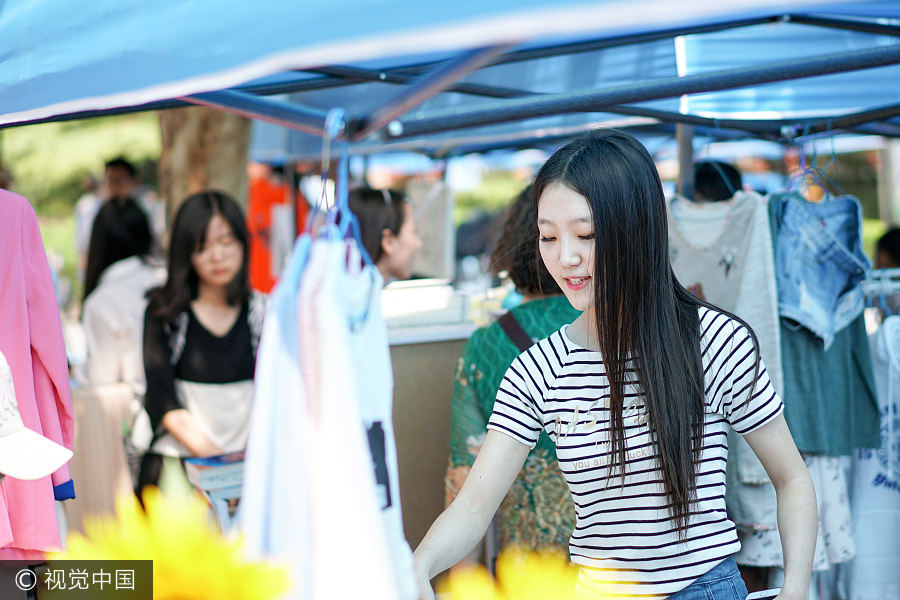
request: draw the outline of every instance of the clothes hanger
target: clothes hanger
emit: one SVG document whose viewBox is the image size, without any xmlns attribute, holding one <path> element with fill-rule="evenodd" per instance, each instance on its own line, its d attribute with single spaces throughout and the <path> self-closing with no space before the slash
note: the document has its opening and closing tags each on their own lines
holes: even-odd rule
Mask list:
<svg viewBox="0 0 900 600">
<path fill-rule="evenodd" d="M 340 134 L 344 127 L 344 110 L 339 108 L 334 108 L 329 111 L 326 117 L 321 160 L 321 175 L 322 183 L 319 201 L 312 203 L 304 227 L 295 240 L 291 255 L 292 259 L 288 262 L 287 267 L 279 280 L 279 285 L 283 285 L 290 289 L 297 289 L 308 259 L 310 241 L 314 236 L 315 223 L 320 216 L 326 213 L 320 207 L 327 204 L 327 189 L 331 160 L 331 141 Z"/>
<path fill-rule="evenodd" d="M 788 190 L 802 192 L 805 188 L 808 196 L 810 190 L 817 187 L 822 190 L 823 196 L 819 201 L 832 197 L 845 195 L 839 177 L 832 178 L 827 174 L 833 165 L 837 170 L 836 154 L 834 143 L 834 136 L 830 129 L 830 119 L 826 125 L 825 136 L 829 137 L 831 142 L 831 157 L 823 168 L 818 166 L 818 151 L 813 143 L 812 161 L 808 166 L 806 160 L 805 143 L 809 139 L 808 132 L 809 124 L 804 125 L 804 133 L 800 136 L 803 140 L 798 146 L 800 165 L 799 171 L 792 176 L 788 186 Z"/>
<path fill-rule="evenodd" d="M 362 243 L 361 231 L 358 219 L 349 208 L 349 143 L 345 140 L 338 140 L 346 125 L 345 119 L 346 111 L 341 108 L 331 108 L 326 117 L 322 156 L 322 185 L 319 205 L 326 206 L 324 224 L 317 233 L 321 239 L 354 239 L 362 260 L 367 266 L 374 263 Z M 328 208 L 327 195 L 327 186 L 331 167 L 333 146 L 337 146 L 338 154 L 335 182 L 334 202 Z M 310 211 L 304 231 L 312 234 L 316 218 L 322 212 L 318 209 Z"/>
</svg>

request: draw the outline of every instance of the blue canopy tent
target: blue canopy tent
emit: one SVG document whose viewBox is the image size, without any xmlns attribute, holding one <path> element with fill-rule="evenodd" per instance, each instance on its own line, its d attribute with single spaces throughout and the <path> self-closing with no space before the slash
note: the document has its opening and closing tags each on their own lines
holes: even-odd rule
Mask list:
<svg viewBox="0 0 900 600">
<path fill-rule="evenodd" d="M 888 1 L 759 1 L 671 3 L 664 0 L 617 1 L 469 0 L 440 4 L 398 0 L 341 0 L 302 7 L 276 0 L 253 3 L 164 0 L 151 5 L 135 0 L 107 0 L 93 3 L 5 0 L 0 9 L 0 127 L 177 106 L 192 103 L 214 106 L 289 128 L 268 134 L 272 147 L 292 158 L 319 154 L 327 110 L 338 105 L 346 111 L 337 135 L 352 142 L 355 153 L 409 147 L 436 154 L 453 147 L 477 149 L 556 139 L 603 121 L 640 127 L 683 121 L 714 132 L 775 139 L 819 132 L 862 131 L 890 136 L 900 134 L 900 44 L 900 4 Z"/>
</svg>

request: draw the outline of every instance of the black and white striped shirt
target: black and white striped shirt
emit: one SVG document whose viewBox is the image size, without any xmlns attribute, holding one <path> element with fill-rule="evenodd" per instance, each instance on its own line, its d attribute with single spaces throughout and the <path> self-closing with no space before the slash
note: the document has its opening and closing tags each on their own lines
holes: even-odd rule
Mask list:
<svg viewBox="0 0 900 600">
<path fill-rule="evenodd" d="M 671 521 L 642 394 L 633 386 L 626 386 L 624 417 L 626 451 L 624 486 L 618 475 L 609 480 L 607 467 L 610 456 L 608 382 L 600 354 L 577 346 L 566 336 L 567 325 L 521 354 L 512 364 L 502 381 L 488 427 L 533 447 L 543 428 L 556 444 L 559 463 L 575 502 L 577 524 L 569 543 L 572 562 L 583 566 L 581 580 L 591 579 L 605 595 L 665 596 L 679 591 L 740 548 L 733 523 L 725 515 L 725 474 L 728 426 L 743 435 L 767 423 L 783 411 L 783 404 L 770 383 L 764 365 L 760 364 L 755 389 L 752 385 L 756 355 L 749 332 L 738 322 L 718 312 L 703 308 L 699 309 L 702 336 L 701 346 L 706 388 L 706 407 L 701 456 L 696 478 L 698 503 L 693 505 L 687 535 L 680 542 Z"/>
</svg>

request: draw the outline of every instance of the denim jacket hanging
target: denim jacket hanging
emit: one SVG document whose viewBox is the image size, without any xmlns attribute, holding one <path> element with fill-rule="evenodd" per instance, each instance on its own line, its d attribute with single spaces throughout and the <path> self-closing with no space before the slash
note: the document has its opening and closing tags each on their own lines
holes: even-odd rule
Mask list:
<svg viewBox="0 0 900 600">
<path fill-rule="evenodd" d="M 797 191 L 773 194 L 770 198 L 770 209 L 779 227 L 774 242 L 780 316 L 796 321 L 823 340 L 825 350 L 831 345 L 835 335 L 850 323 L 864 310 L 864 299 L 859 285 L 872 265 L 863 252 L 861 242 L 862 211 L 858 199 L 847 195 L 824 199 L 817 203 L 806 201 Z"/>
</svg>

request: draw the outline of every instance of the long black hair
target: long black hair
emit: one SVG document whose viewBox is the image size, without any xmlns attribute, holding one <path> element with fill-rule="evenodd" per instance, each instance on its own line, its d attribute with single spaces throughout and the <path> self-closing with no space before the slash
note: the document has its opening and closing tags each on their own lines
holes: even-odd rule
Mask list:
<svg viewBox="0 0 900 600">
<path fill-rule="evenodd" d="M 583 196 L 590 207 L 595 234 L 594 271 L 594 311 L 597 339 L 609 385 L 611 444 L 610 475 L 615 466 L 624 479 L 626 456 L 623 405 L 626 385 L 637 384 L 643 393 L 657 450 L 658 463 L 673 522 L 684 536 L 696 494 L 696 468 L 700 460 L 705 401 L 704 376 L 701 358 L 701 334 L 698 307 L 703 306 L 729 314 L 691 295 L 675 278 L 669 257 L 667 218 L 664 194 L 652 157 L 636 139 L 621 131 L 600 128 L 577 139 L 555 152 L 537 173 L 534 188 L 536 214 L 542 193 L 551 185 L 563 185 Z M 758 356 L 758 342 L 748 326 Z M 628 369 L 634 369 L 637 377 L 629 377 Z"/>
<path fill-rule="evenodd" d="M 104 271 L 113 263 L 134 256 L 145 258 L 150 254 L 153 244 L 153 238 L 146 215 L 134 199 L 128 198 L 123 200 L 113 199 L 104 203 L 96 214 L 92 227 L 87 262 L 85 271 L 84 294 L 85 299 L 97 286 Z"/>
<path fill-rule="evenodd" d="M 191 301 L 197 297 L 199 278 L 192 265 L 192 255 L 204 245 L 209 224 L 215 214 L 222 216 L 229 226 L 235 239 L 240 243 L 243 251 L 243 260 L 241 268 L 233 280 L 227 285 L 226 300 L 231 305 L 237 305 L 247 300 L 250 294 L 249 275 L 248 232 L 242 211 L 235 200 L 224 192 L 209 190 L 190 195 L 181 205 L 177 212 L 171 229 L 168 264 L 168 278 L 164 285 L 148 291 L 148 309 L 153 317 L 167 322 L 171 321 L 187 309 Z"/>
</svg>

